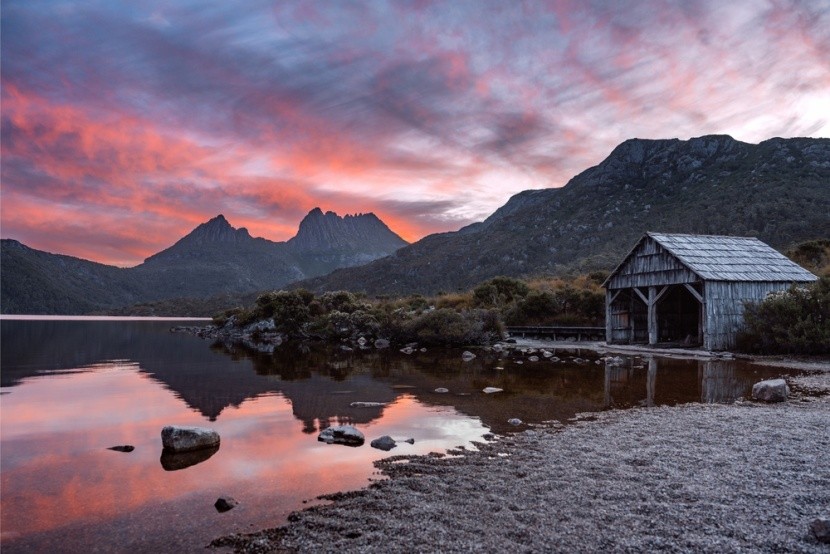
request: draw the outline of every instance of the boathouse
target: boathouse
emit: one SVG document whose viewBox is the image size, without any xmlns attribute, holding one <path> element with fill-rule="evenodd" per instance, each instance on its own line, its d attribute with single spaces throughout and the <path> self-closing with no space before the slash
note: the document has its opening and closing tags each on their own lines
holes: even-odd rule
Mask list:
<svg viewBox="0 0 830 554">
<path fill-rule="evenodd" d="M 610 344 L 662 344 L 680 346 L 701 346 L 707 350 L 726 350 L 734 347 L 736 334 L 743 323 L 744 301 L 762 301 L 771 292 L 788 289 L 791 285 L 816 281 L 817 277 L 756 238 L 698 235 L 646 233 L 602 285 L 606 288 L 606 341 Z"/>
</svg>

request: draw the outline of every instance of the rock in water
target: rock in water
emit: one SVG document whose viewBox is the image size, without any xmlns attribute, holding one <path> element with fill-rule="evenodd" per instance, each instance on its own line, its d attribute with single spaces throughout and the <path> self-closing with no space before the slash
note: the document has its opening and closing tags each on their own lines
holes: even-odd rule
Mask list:
<svg viewBox="0 0 830 554">
<path fill-rule="evenodd" d="M 131 452 L 136 448 L 132 445 L 120 445 L 116 446 L 110 447 L 108 449 L 110 450 L 127 453 Z"/>
<path fill-rule="evenodd" d="M 508 420 L 508 423 L 515 426 L 521 425 L 523 423 L 520 419 L 516 418 L 512 418 Z"/>
<path fill-rule="evenodd" d="M 439 393 L 444 394 L 442 393 L 447 393 L 450 391 L 446 388 L 442 387 L 439 387 L 434 390 L 435 393 Z"/>
<path fill-rule="evenodd" d="M 396 441 L 391 437 L 387 435 L 374 440 L 370 442 L 371 447 L 379 449 L 385 451 L 389 451 L 397 446 Z"/>
<path fill-rule="evenodd" d="M 173 453 L 186 452 L 214 447 L 218 447 L 220 441 L 220 437 L 218 433 L 211 429 L 197 427 L 175 426 L 165 426 L 161 432 L 161 436 L 164 449 Z"/>
<path fill-rule="evenodd" d="M 782 402 L 786 401 L 789 393 L 789 389 L 784 379 L 774 379 L 759 382 L 753 385 L 752 392 L 752 398 L 756 400 L 767 402 Z"/>
<path fill-rule="evenodd" d="M 222 496 L 216 500 L 214 506 L 218 512 L 222 513 L 230 510 L 238 505 L 238 501 L 233 498 L 229 496 Z"/>
<path fill-rule="evenodd" d="M 487 387 L 483 389 L 483 393 L 490 394 L 495 393 L 504 391 L 502 390 L 504 389 L 493 387 Z"/>
<path fill-rule="evenodd" d="M 389 347 L 390 345 L 389 341 L 386 339 L 376 339 L 374 343 L 375 348 L 380 349 L 384 349 Z"/>
<path fill-rule="evenodd" d="M 818 541 L 826 544 L 830 544 L 830 518 L 818 518 L 811 522 L 810 527 L 811 531 Z"/>
<path fill-rule="evenodd" d="M 462 360 L 465 361 L 469 361 L 475 358 L 477 356 L 476 355 L 469 351 L 464 351 L 462 354 Z"/>
<path fill-rule="evenodd" d="M 359 446 L 363 444 L 365 440 L 363 434 L 357 429 L 350 425 L 344 425 L 340 426 L 335 426 L 327 428 L 320 432 L 317 440 L 331 444 L 341 444 L 349 446 Z"/>
</svg>

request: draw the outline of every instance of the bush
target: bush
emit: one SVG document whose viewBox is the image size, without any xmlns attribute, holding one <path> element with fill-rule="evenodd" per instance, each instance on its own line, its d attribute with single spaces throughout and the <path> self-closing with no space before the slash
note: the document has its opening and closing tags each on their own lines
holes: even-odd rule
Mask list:
<svg viewBox="0 0 830 554">
<path fill-rule="evenodd" d="M 426 345 L 461 346 L 475 344 L 489 344 L 502 338 L 503 328 L 496 312 L 485 310 L 474 310 L 459 312 L 449 309 L 438 309 L 428 311 L 414 318 L 403 323 L 400 329 L 400 339 L 404 342 L 415 342 Z"/>
<path fill-rule="evenodd" d="M 518 300 L 526 296 L 531 291 L 527 284 L 519 280 L 507 277 L 496 277 L 475 287 L 473 291 L 473 299 L 476 306 L 493 307 L 500 307 Z"/>
<path fill-rule="evenodd" d="M 746 303 L 744 316 L 745 324 L 743 329 L 737 336 L 737 346 L 740 351 L 774 354 L 830 354 L 830 277 L 824 277 L 808 287 L 793 287 L 786 291 L 771 294 L 761 303 Z"/>
</svg>

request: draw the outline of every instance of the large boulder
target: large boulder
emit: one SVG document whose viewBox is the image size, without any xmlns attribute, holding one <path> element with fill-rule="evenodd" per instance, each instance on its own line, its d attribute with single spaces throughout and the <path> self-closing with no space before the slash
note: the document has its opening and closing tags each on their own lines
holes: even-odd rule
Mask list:
<svg viewBox="0 0 830 554">
<path fill-rule="evenodd" d="M 789 389 L 784 379 L 774 379 L 759 382 L 754 384 L 752 390 L 752 398 L 756 400 L 767 402 L 783 402 L 787 400 L 789 393 Z"/>
<path fill-rule="evenodd" d="M 211 429 L 198 427 L 178 426 L 165 426 L 161 432 L 162 443 L 165 451 L 176 453 L 187 452 L 210 448 L 218 447 L 220 442 L 220 437 L 218 433 Z"/>
<path fill-rule="evenodd" d="M 364 435 L 357 429 L 350 425 L 328 427 L 319 433 L 318 440 L 330 444 L 341 444 L 349 446 L 360 446 L 365 442 Z"/>
</svg>

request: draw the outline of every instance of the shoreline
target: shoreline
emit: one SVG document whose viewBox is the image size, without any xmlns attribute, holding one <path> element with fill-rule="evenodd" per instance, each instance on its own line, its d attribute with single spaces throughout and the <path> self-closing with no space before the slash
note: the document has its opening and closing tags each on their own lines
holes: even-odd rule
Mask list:
<svg viewBox="0 0 830 554">
<path fill-rule="evenodd" d="M 478 451 L 460 448 L 443 455 L 393 456 L 375 463 L 385 478 L 362 489 L 326 496 L 333 502 L 292 513 L 286 525 L 244 535 L 228 535 L 212 542 L 214 548 L 239 552 L 323 552 L 497 551 L 517 549 L 523 551 L 759 551 L 828 552 L 809 534 L 808 525 L 816 517 L 830 517 L 830 470 L 825 460 L 830 444 L 830 363 L 790 360 L 813 374 L 787 379 L 797 386 L 787 403 L 769 404 L 741 401 L 729 405 L 701 404 L 619 410 L 580 414 L 569 425 L 551 424 L 476 445 Z M 590 349 L 585 343 L 521 342 L 514 347 Z M 793 367 L 763 358 L 751 363 Z M 812 379 L 810 387 L 798 382 L 801 377 Z"/>
</svg>

